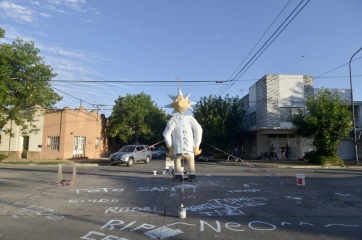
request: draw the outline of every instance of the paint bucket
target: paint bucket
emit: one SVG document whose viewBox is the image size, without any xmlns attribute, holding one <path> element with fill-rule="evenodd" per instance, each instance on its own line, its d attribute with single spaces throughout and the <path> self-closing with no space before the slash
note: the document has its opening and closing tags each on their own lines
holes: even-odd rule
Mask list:
<svg viewBox="0 0 362 240">
<path fill-rule="evenodd" d="M 180 207 L 179 209 L 178 216 L 179 214 L 179 218 L 186 218 L 186 208 L 184 207 Z"/>
<path fill-rule="evenodd" d="M 157 175 L 157 171 L 155 170 L 153 171 L 154 175 Z"/>
<path fill-rule="evenodd" d="M 296 179 L 298 187 L 299 186 L 305 186 L 305 175 L 303 174 L 296 174 Z"/>
</svg>

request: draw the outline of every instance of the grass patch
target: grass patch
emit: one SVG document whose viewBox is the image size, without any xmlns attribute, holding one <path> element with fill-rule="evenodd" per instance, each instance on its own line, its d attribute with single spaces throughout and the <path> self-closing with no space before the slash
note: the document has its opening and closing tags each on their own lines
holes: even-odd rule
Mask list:
<svg viewBox="0 0 362 240">
<path fill-rule="evenodd" d="M 35 164 L 35 162 L 29 161 L 3 161 L 0 163 L 7 164 L 17 165 L 22 164 Z"/>
<path fill-rule="evenodd" d="M 37 165 L 53 165 L 66 164 L 66 162 L 36 162 Z"/>
<path fill-rule="evenodd" d="M 6 156 L 8 155 L 2 154 L 0 154 L 0 162 L 8 157 Z"/>
</svg>

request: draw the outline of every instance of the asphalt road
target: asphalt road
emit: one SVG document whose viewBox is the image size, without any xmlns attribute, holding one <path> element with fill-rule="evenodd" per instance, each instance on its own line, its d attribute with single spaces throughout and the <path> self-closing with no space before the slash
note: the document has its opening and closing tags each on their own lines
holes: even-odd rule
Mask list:
<svg viewBox="0 0 362 240">
<path fill-rule="evenodd" d="M 50 239 L 90 239 L 94 240 L 129 239 L 357 239 L 362 239 L 362 169 L 278 168 L 255 164 L 251 167 L 238 163 L 216 163 L 204 162 L 196 164 L 197 182 L 177 182 L 172 179 L 172 175 L 162 174 L 165 162 L 161 160 L 152 160 L 150 164 L 136 164 L 131 167 L 121 166 L 96 166 L 80 165 L 76 166 L 77 178 L 75 186 L 56 186 L 59 166 L 8 166 L 0 165 L 0 240 L 25 239 L 29 240 Z M 72 166 L 62 166 L 62 179 L 70 180 L 72 176 Z M 298 173 L 305 174 L 305 186 L 297 186 L 295 177 Z M 179 218 L 179 208 L 182 203 L 186 208 L 186 218 Z M 158 175 L 153 175 L 154 170 L 158 171 Z"/>
</svg>

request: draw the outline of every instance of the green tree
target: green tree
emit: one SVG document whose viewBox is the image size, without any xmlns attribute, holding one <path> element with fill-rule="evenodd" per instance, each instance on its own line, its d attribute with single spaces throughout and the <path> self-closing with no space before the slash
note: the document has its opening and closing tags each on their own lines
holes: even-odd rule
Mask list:
<svg viewBox="0 0 362 240">
<path fill-rule="evenodd" d="M 124 97 L 119 96 L 115 103 L 110 119 L 109 133 L 113 137 L 119 137 L 124 144 L 140 142 L 144 143 L 153 144 L 157 141 L 161 141 L 163 138 L 162 134 L 167 122 L 166 114 L 155 105 L 150 96 L 142 92 L 142 93 L 135 95 L 128 94 Z"/>
<path fill-rule="evenodd" d="M 194 116 L 203 128 L 203 133 L 202 148 L 207 151 L 211 150 L 210 145 L 228 151 L 229 149 L 229 145 L 232 144 L 240 138 L 243 127 L 243 121 L 245 113 L 241 100 L 237 97 L 230 97 L 227 95 L 224 99 L 220 97 L 210 95 L 209 97 L 203 97 L 197 104 L 194 112 Z"/>
<path fill-rule="evenodd" d="M 43 57 L 38 55 L 40 50 L 34 47 L 34 42 L 25 42 L 18 38 L 11 44 L 0 44 L 0 127 L 11 121 L 21 127 L 24 135 L 35 128 L 34 119 L 39 109 L 49 109 L 53 108 L 57 101 L 61 101 L 61 97 L 53 91 L 50 85 L 50 80 L 56 76 L 50 66 L 45 64 Z M 12 136 L 11 128 L 2 130 Z M 0 28 L 0 36 L 4 37 L 5 31 Z"/>
<path fill-rule="evenodd" d="M 352 116 L 350 108 L 351 107 L 346 100 L 342 101 L 337 93 L 332 93 L 327 89 L 322 89 L 318 94 L 309 96 L 306 101 L 306 114 L 300 111 L 292 116 L 291 120 L 293 124 L 297 129 L 297 134 L 304 137 L 313 139 L 313 144 L 316 148 L 316 151 L 306 156 L 306 158 L 313 158 L 315 159 L 308 159 L 319 164 L 323 164 L 329 161 L 341 161 L 338 157 L 338 146 L 339 142 L 347 137 L 352 128 Z"/>
<path fill-rule="evenodd" d="M 5 34 L 5 30 L 0 28 L 0 38 L 4 38 Z"/>
</svg>

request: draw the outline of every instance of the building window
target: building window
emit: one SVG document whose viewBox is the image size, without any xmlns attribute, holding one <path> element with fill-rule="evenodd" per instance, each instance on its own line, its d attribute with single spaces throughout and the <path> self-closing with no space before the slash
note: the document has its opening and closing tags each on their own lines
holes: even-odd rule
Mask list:
<svg viewBox="0 0 362 240">
<path fill-rule="evenodd" d="M 292 108 L 280 108 L 280 122 L 288 122 L 289 119 L 292 114 Z"/>
<path fill-rule="evenodd" d="M 280 110 L 280 122 L 290 122 L 290 117 L 293 115 L 291 114 L 295 114 L 300 110 L 302 110 L 302 112 L 304 108 L 279 108 Z"/>
<path fill-rule="evenodd" d="M 289 138 L 295 138 L 295 135 L 293 134 L 268 134 L 268 137 L 269 139 L 274 138 L 282 139 Z"/>
<path fill-rule="evenodd" d="M 59 150 L 60 141 L 60 137 L 58 136 L 48 136 L 47 141 L 47 147 L 50 147 L 51 150 Z"/>
<path fill-rule="evenodd" d="M 257 125 L 256 124 L 256 112 L 254 112 L 249 115 L 249 119 L 250 127 Z"/>
</svg>

